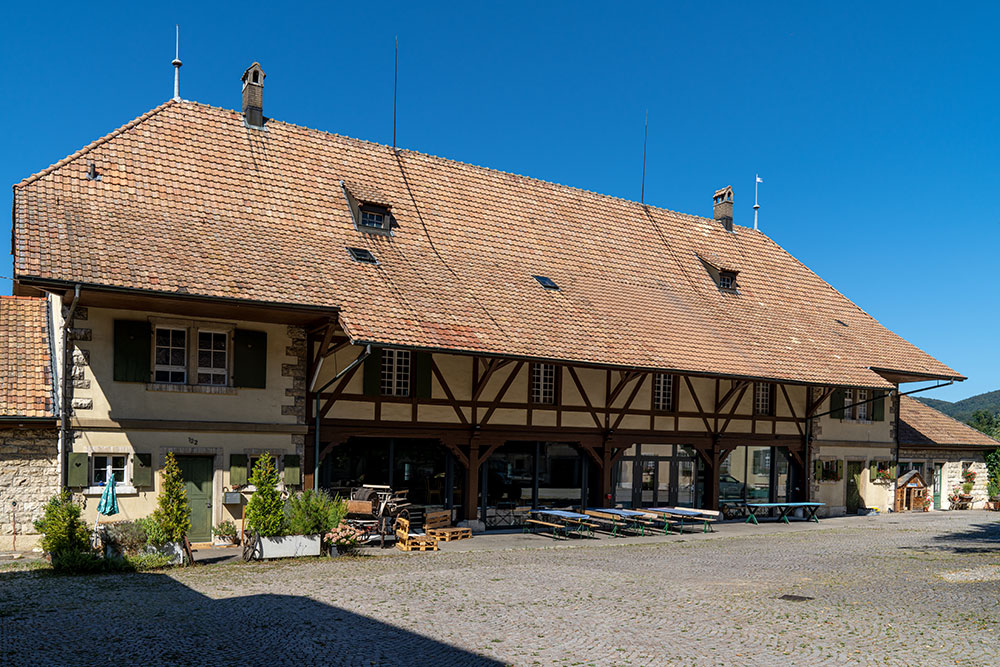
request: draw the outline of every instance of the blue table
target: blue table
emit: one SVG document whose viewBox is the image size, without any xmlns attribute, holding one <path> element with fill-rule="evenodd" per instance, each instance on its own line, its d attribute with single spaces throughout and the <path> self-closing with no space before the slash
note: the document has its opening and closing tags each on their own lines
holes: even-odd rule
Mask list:
<svg viewBox="0 0 1000 667">
<path fill-rule="evenodd" d="M 685 519 L 689 519 L 696 522 L 700 520 L 703 524 L 703 532 L 711 532 L 710 522 L 715 520 L 715 516 L 709 516 L 704 513 L 694 509 L 678 508 L 649 508 L 645 511 L 660 514 L 680 519 L 679 524 L 679 532 L 683 533 Z"/>
<path fill-rule="evenodd" d="M 562 520 L 564 523 L 573 525 L 579 532 L 587 531 L 589 535 L 593 533 L 587 520 L 592 519 L 588 515 L 565 510 L 545 509 L 535 509 L 528 512 L 532 514 L 551 517 Z"/>
<path fill-rule="evenodd" d="M 745 523 L 752 523 L 759 525 L 756 514 L 758 510 L 775 508 L 779 509 L 779 520 L 789 525 L 788 516 L 791 511 L 800 508 L 806 510 L 808 514 L 805 518 L 806 521 L 813 521 L 819 523 L 815 513 L 820 507 L 825 506 L 825 503 L 813 502 L 785 502 L 783 503 L 745 503 L 748 510 L 748 516 Z"/>
<path fill-rule="evenodd" d="M 587 508 L 587 512 L 594 512 L 620 518 L 626 523 L 628 528 L 639 531 L 640 535 L 645 535 L 645 524 L 640 520 L 648 515 L 647 513 L 638 511 L 616 508 Z M 613 524 L 612 536 L 618 536 L 617 524 Z"/>
</svg>

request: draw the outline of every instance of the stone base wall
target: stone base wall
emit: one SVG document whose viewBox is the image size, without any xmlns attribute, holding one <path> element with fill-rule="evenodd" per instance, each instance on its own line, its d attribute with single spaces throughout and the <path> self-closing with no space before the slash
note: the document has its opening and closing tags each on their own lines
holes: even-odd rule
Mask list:
<svg viewBox="0 0 1000 667">
<path fill-rule="evenodd" d="M 11 550 L 14 545 L 18 551 L 30 550 L 38 544 L 40 537 L 34 530 L 33 522 L 42 516 L 44 507 L 59 488 L 59 471 L 57 451 L 58 429 L 54 427 L 48 428 L 28 428 L 0 429 L 0 551 Z M 11 518 L 16 518 L 16 545 L 14 537 L 15 533 Z M 16 517 L 12 517 L 11 509 L 15 510 Z M 18 504 L 12 509 L 13 500 Z"/>
<path fill-rule="evenodd" d="M 933 466 L 935 462 L 942 463 L 941 509 L 950 509 L 948 498 L 954 488 L 963 484 L 963 464 L 969 464 L 968 468 L 977 474 L 971 494 L 973 509 L 982 509 L 988 500 L 988 478 L 984 452 L 980 450 L 936 450 L 900 448 L 900 460 L 923 460 L 928 474 L 925 480 L 929 487 L 933 487 Z"/>
</svg>

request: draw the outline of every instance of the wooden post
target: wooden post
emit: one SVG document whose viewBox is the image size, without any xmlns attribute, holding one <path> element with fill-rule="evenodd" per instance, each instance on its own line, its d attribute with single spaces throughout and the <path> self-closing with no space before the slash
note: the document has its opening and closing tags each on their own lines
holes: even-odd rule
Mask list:
<svg viewBox="0 0 1000 667">
<path fill-rule="evenodd" d="M 720 455 L 719 447 L 717 438 L 713 438 L 713 443 L 709 458 L 710 463 L 706 472 L 706 487 L 705 503 L 708 509 L 719 510 L 720 485 L 719 481 Z"/>
<path fill-rule="evenodd" d="M 465 483 L 465 488 L 463 498 L 463 511 L 465 520 L 470 521 L 478 519 L 478 508 L 480 455 L 480 447 L 478 442 L 472 441 L 469 446 L 468 465 L 465 472 L 466 476 Z"/>
<path fill-rule="evenodd" d="M 314 483 L 315 433 L 310 433 L 306 435 L 303 456 L 303 465 L 304 469 L 303 480 L 303 489 L 313 489 Z"/>
<path fill-rule="evenodd" d="M 613 498 L 609 496 L 613 495 L 613 487 L 612 473 L 614 467 L 611 462 L 612 457 L 611 444 L 605 437 L 602 448 L 602 465 L 600 473 L 600 507 L 609 507 L 613 505 Z"/>
</svg>

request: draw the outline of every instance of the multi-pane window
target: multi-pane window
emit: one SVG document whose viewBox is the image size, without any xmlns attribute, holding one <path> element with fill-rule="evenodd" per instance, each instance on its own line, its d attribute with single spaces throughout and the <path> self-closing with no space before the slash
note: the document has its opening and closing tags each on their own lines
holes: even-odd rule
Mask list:
<svg viewBox="0 0 1000 667">
<path fill-rule="evenodd" d="M 165 383 L 185 383 L 187 378 L 186 355 L 186 329 L 157 327 L 155 333 L 155 358 L 154 381 Z"/>
<path fill-rule="evenodd" d="M 870 404 L 866 402 L 869 398 L 867 389 L 858 389 L 855 393 L 856 404 L 855 409 L 855 414 L 857 421 L 868 421 L 870 410 Z"/>
<path fill-rule="evenodd" d="M 721 289 L 730 290 L 734 288 L 734 278 L 733 274 L 729 273 L 720 273 L 719 282 L 719 286 Z"/>
<path fill-rule="evenodd" d="M 104 486 L 112 476 L 118 484 L 124 483 L 125 479 L 127 460 L 126 455 L 95 455 L 91 457 L 92 465 L 92 486 Z"/>
<path fill-rule="evenodd" d="M 381 380 L 381 395 L 405 397 L 410 395 L 411 377 L 411 354 L 409 350 L 385 349 L 382 353 Z"/>
<path fill-rule="evenodd" d="M 228 381 L 227 341 L 228 335 L 222 332 L 206 331 L 199 331 L 197 357 L 198 361 L 197 376 L 198 384 L 215 385 L 226 385 Z"/>
<path fill-rule="evenodd" d="M 532 365 L 531 402 L 538 404 L 554 404 L 556 397 L 556 366 L 552 364 L 537 363 Z"/>
<path fill-rule="evenodd" d="M 376 212 L 363 210 L 361 212 L 361 226 L 363 227 L 383 229 L 385 221 L 385 214 Z"/>
<path fill-rule="evenodd" d="M 768 415 L 772 414 L 772 385 L 768 383 L 754 383 L 754 412 L 758 415 Z"/>
<path fill-rule="evenodd" d="M 658 411 L 672 411 L 674 408 L 674 390 L 675 376 L 671 374 L 656 374 L 654 377 L 654 409 Z"/>
</svg>

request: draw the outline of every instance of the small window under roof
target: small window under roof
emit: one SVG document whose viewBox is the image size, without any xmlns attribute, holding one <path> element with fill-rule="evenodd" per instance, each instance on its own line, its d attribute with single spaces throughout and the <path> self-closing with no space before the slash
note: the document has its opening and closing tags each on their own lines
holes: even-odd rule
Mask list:
<svg viewBox="0 0 1000 667">
<path fill-rule="evenodd" d="M 347 250 L 352 258 L 356 261 L 364 263 L 378 264 L 378 262 L 374 255 L 367 249 L 352 247 L 346 247 Z"/>
<path fill-rule="evenodd" d="M 560 290 L 559 286 L 550 278 L 545 276 L 533 275 L 534 279 L 543 287 L 548 290 Z"/>
</svg>

